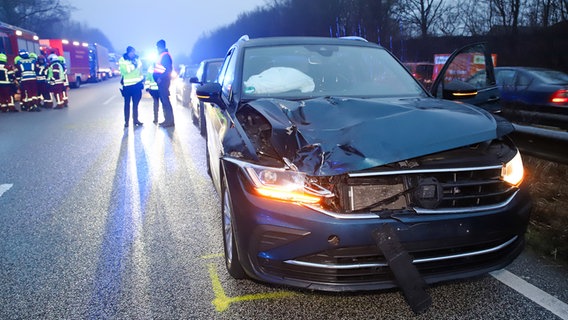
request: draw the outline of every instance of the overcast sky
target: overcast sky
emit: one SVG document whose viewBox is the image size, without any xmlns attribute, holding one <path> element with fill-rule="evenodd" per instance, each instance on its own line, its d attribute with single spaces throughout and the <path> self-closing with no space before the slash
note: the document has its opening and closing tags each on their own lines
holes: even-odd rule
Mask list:
<svg viewBox="0 0 568 320">
<path fill-rule="evenodd" d="M 174 56 L 181 53 L 190 54 L 196 40 L 203 34 L 234 22 L 241 13 L 251 11 L 260 6 L 264 6 L 269 0 L 133 0 L 70 0 L 69 3 L 77 9 L 72 12 L 72 20 L 86 24 L 90 27 L 100 29 L 111 42 L 117 53 L 124 53 L 127 46 L 131 45 L 139 52 L 155 51 L 155 43 L 160 39 L 166 40 L 168 49 Z"/>
</svg>

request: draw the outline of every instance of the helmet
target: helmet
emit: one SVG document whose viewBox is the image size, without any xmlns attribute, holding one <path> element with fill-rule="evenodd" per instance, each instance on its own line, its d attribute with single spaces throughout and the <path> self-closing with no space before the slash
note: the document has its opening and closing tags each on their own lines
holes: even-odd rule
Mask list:
<svg viewBox="0 0 568 320">
<path fill-rule="evenodd" d="M 36 59 L 38 58 L 37 54 L 33 52 L 29 54 L 29 57 Z"/>
<path fill-rule="evenodd" d="M 19 56 L 21 56 L 21 57 L 26 59 L 27 58 L 29 57 L 29 52 L 25 49 L 20 49 L 19 52 Z"/>
<path fill-rule="evenodd" d="M 59 61 L 59 59 L 57 55 L 52 53 L 53 54 L 48 55 L 47 59 L 50 63 L 54 63 Z"/>
<path fill-rule="evenodd" d="M 5 63 L 7 62 L 7 58 L 6 54 L 2 53 L 0 53 L 0 62 Z"/>
</svg>

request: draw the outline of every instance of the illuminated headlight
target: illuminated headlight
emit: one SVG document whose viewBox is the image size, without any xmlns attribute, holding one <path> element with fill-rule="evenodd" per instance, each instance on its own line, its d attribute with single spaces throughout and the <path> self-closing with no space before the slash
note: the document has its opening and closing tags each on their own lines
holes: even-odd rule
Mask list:
<svg viewBox="0 0 568 320">
<path fill-rule="evenodd" d="M 307 186 L 306 175 L 300 172 L 278 168 L 266 167 L 247 164 L 243 167 L 257 194 L 269 198 L 285 201 L 309 204 L 316 204 L 320 202 L 323 197 L 327 197 L 333 195 L 328 190 L 312 186 Z"/>
<path fill-rule="evenodd" d="M 514 186 L 518 186 L 522 182 L 524 175 L 524 170 L 520 152 L 518 150 L 517 153 L 513 159 L 503 165 L 501 173 L 501 179 L 506 182 Z"/>
</svg>

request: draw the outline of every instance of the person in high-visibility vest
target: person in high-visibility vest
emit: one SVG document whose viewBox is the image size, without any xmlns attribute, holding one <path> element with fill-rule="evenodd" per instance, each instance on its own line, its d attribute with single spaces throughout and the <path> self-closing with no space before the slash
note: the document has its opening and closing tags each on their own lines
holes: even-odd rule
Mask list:
<svg viewBox="0 0 568 320">
<path fill-rule="evenodd" d="M 66 61 L 64 56 L 58 56 L 58 59 L 60 64 L 63 68 L 64 72 L 64 86 L 63 95 L 64 107 L 68 107 L 68 91 L 70 87 L 69 86 L 68 73 Z"/>
<path fill-rule="evenodd" d="M 15 75 L 13 69 L 7 63 L 7 55 L 4 53 L 0 53 L 0 110 L 3 112 L 19 112 L 15 107 L 14 101 L 12 93 L 12 88 L 15 82 Z"/>
<path fill-rule="evenodd" d="M 20 49 L 19 54 L 15 59 L 16 71 L 16 77 L 20 84 L 21 102 L 20 108 L 25 111 L 34 111 L 38 112 L 41 111 L 38 106 L 39 100 L 37 87 L 36 60 L 37 55 L 30 53 L 24 49 Z"/>
<path fill-rule="evenodd" d="M 138 120 L 138 105 L 142 96 L 142 90 L 144 87 L 144 78 L 141 71 L 141 63 L 136 54 L 135 50 L 132 46 L 128 46 L 125 53 L 123 55 L 119 60 L 119 67 L 122 77 L 121 81 L 122 85 L 121 91 L 124 98 L 124 113 L 125 123 L 124 127 L 128 127 L 130 118 L 130 103 L 132 100 L 132 113 L 133 123 L 136 127 L 144 124 Z"/>
<path fill-rule="evenodd" d="M 158 85 L 154 79 L 153 77 L 154 67 L 155 66 L 152 66 L 148 68 L 148 70 L 147 75 L 145 80 L 145 84 L 146 90 L 151 96 L 153 100 L 153 110 L 154 118 L 153 122 L 154 124 L 158 124 L 159 101 L 159 96 Z"/>
<path fill-rule="evenodd" d="M 153 76 L 158 86 L 159 97 L 162 104 L 165 121 L 159 124 L 162 127 L 172 127 L 175 125 L 174 120 L 173 109 L 169 97 L 170 94 L 169 89 L 171 81 L 171 75 L 173 68 L 173 62 L 170 54 L 166 48 L 166 42 L 163 40 L 159 40 L 156 45 L 158 52 L 160 55 L 157 62 L 154 67 L 154 71 Z"/>
<path fill-rule="evenodd" d="M 48 84 L 50 92 L 53 94 L 56 106 L 55 105 L 54 109 L 60 109 L 64 108 L 65 102 L 64 96 L 65 86 L 65 72 L 64 68 L 61 63 L 56 54 L 50 54 L 47 58 L 49 63 L 47 76 L 46 80 Z"/>
</svg>

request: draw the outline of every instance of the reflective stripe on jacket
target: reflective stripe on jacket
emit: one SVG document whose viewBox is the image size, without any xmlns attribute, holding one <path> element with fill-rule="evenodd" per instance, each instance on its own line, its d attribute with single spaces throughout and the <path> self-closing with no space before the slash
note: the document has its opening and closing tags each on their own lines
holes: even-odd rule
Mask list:
<svg viewBox="0 0 568 320">
<path fill-rule="evenodd" d="M 50 84 L 64 84 L 66 79 L 65 71 L 63 67 L 60 63 L 56 62 L 49 65 L 48 74 L 47 79 Z"/>
<path fill-rule="evenodd" d="M 155 68 L 149 67 L 148 70 L 145 82 L 145 85 L 148 89 L 153 90 L 158 90 L 158 85 L 154 79 L 153 75 L 154 69 Z"/>
<path fill-rule="evenodd" d="M 13 83 L 14 81 L 14 74 L 13 70 L 10 69 L 5 66 L 7 65 L 1 64 L 0 65 L 0 85 L 9 85 Z"/>
<path fill-rule="evenodd" d="M 121 57 L 119 60 L 119 69 L 123 78 L 123 86 L 131 86 L 136 84 L 143 80 L 143 77 L 141 71 L 141 65 L 139 61 L 135 59 L 135 63 L 132 61 Z"/>
</svg>

